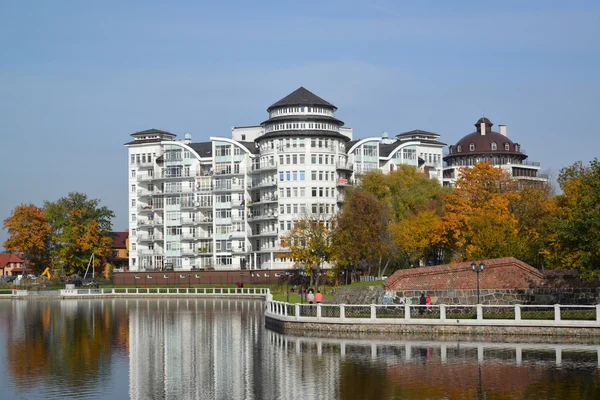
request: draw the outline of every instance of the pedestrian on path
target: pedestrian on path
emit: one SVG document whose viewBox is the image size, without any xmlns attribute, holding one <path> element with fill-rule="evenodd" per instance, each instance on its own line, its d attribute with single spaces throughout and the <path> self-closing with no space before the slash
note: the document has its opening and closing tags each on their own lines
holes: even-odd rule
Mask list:
<svg viewBox="0 0 600 400">
<path fill-rule="evenodd" d="M 320 291 L 317 291 L 317 294 L 315 296 L 316 303 L 318 304 L 322 302 L 323 297 Z"/>
</svg>

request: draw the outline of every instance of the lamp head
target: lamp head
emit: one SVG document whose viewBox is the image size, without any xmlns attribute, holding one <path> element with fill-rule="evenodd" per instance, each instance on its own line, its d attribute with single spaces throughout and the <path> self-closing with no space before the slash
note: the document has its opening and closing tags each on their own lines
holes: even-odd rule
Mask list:
<svg viewBox="0 0 600 400">
<path fill-rule="evenodd" d="M 484 263 L 482 260 L 479 265 L 480 270 L 483 271 L 484 269 L 485 264 Z"/>
<path fill-rule="evenodd" d="M 477 267 L 477 264 L 474 262 L 472 262 L 471 265 L 473 271 L 476 271 Z"/>
</svg>

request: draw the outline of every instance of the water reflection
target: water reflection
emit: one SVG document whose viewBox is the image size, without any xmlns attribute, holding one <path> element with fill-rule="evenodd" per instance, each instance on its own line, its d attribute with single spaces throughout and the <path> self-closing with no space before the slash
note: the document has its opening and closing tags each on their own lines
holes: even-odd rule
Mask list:
<svg viewBox="0 0 600 400">
<path fill-rule="evenodd" d="M 550 337 L 524 338 L 506 337 L 503 342 L 482 338 L 344 334 L 295 336 L 278 333 L 264 328 L 263 303 L 259 301 L 197 299 L 143 300 L 124 300 L 0 301 L 0 339 L 8 345 L 0 349 L 0 385 L 3 389 L 1 398 L 53 398 L 76 397 L 86 398 L 183 399 L 187 398 L 244 399 L 514 399 L 528 398 L 569 399 L 600 398 L 600 343 L 595 339 L 561 339 L 562 343 L 554 343 Z"/>
<path fill-rule="evenodd" d="M 600 394 L 598 370 L 600 363 L 600 344 L 507 343 L 490 343 L 462 337 L 462 341 L 420 340 L 411 336 L 404 340 L 368 340 L 353 338 L 349 335 L 343 338 L 318 338 L 302 336 L 284 335 L 274 332 L 268 332 L 273 347 L 283 352 L 311 354 L 319 359 L 335 359 L 334 364 L 340 364 L 341 368 L 331 385 L 339 387 L 339 399 L 361 399 L 408 398 L 414 399 L 465 398 L 507 399 L 536 398 L 576 399 L 599 398 Z"/>
<path fill-rule="evenodd" d="M 61 392 L 69 392 L 76 396 L 86 397 L 94 387 L 88 384 L 110 374 L 111 357 L 126 350 L 128 335 L 126 314 L 121 313 L 109 302 L 85 301 L 28 301 L 16 300 L 11 302 L 2 302 L 2 324 L 6 338 L 7 372 L 11 375 L 16 386 L 25 389 L 29 387 L 42 385 L 50 387 Z"/>
</svg>

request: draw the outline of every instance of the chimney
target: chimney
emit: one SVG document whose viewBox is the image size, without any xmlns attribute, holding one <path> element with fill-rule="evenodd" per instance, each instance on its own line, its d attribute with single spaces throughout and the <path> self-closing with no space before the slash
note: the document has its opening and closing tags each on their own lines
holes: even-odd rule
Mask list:
<svg viewBox="0 0 600 400">
<path fill-rule="evenodd" d="M 499 133 L 504 136 L 506 137 L 506 125 L 501 125 L 497 126 L 499 127 Z"/>
<path fill-rule="evenodd" d="M 481 135 L 485 135 L 486 133 L 486 125 L 483 121 L 482 123 L 481 121 L 480 126 Z"/>
</svg>

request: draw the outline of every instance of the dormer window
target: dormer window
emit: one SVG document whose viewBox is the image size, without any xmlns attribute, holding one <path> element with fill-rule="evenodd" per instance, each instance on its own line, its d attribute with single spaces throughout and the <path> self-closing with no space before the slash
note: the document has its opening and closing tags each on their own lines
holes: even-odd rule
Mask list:
<svg viewBox="0 0 600 400">
<path fill-rule="evenodd" d="M 508 151 L 510 150 L 510 147 L 508 143 L 506 143 L 505 146 L 505 150 Z"/>
<path fill-rule="evenodd" d="M 517 143 L 515 146 L 515 151 L 518 152 L 519 152 L 519 146 Z"/>
<path fill-rule="evenodd" d="M 491 145 L 491 150 L 495 151 L 496 149 L 497 151 L 497 146 L 496 142 L 492 142 Z"/>
<path fill-rule="evenodd" d="M 475 147 L 474 143 L 470 143 L 469 147 L 470 151 L 475 151 Z"/>
<path fill-rule="evenodd" d="M 457 151 L 460 152 L 462 151 L 461 146 L 462 145 L 458 145 L 457 147 Z"/>
</svg>

